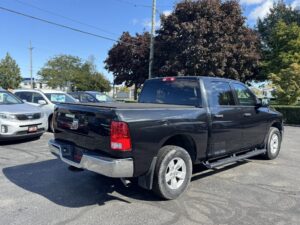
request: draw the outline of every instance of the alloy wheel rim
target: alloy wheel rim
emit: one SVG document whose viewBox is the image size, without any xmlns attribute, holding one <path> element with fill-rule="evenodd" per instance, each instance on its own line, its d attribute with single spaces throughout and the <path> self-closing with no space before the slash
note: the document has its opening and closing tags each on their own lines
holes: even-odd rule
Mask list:
<svg viewBox="0 0 300 225">
<path fill-rule="evenodd" d="M 271 136 L 270 147 L 271 154 L 274 154 L 272 155 L 276 154 L 277 150 L 278 152 L 279 142 L 279 138 L 277 134 L 274 134 Z"/>
<path fill-rule="evenodd" d="M 176 157 L 170 161 L 167 167 L 165 175 L 165 179 L 166 183 L 170 189 L 177 189 L 181 187 L 186 177 L 186 165 L 183 159 Z"/>
</svg>

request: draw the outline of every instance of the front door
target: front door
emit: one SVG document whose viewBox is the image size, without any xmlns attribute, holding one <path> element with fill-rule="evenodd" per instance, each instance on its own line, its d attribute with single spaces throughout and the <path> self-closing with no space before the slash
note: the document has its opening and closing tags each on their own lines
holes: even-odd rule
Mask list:
<svg viewBox="0 0 300 225">
<path fill-rule="evenodd" d="M 243 133 L 242 137 L 243 141 L 243 148 L 250 148 L 254 147 L 263 143 L 265 136 L 268 122 L 266 118 L 266 115 L 263 109 L 256 106 L 256 101 L 257 103 L 256 97 L 244 84 L 235 82 L 231 84 L 234 91 L 238 106 L 241 108 L 241 112 L 240 117 L 242 118 L 241 122 L 243 127 Z"/>
<path fill-rule="evenodd" d="M 240 108 L 236 106 L 233 93 L 228 82 L 224 81 L 207 81 L 206 86 L 207 94 L 208 98 L 208 102 L 211 114 L 211 127 L 210 150 L 208 156 L 217 156 L 229 153 L 237 150 L 241 148 L 242 129 L 241 122 L 240 112 Z"/>
</svg>

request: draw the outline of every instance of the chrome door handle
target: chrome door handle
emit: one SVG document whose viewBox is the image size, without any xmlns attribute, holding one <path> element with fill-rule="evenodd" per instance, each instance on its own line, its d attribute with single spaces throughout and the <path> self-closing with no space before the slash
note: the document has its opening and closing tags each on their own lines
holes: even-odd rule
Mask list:
<svg viewBox="0 0 300 225">
<path fill-rule="evenodd" d="M 253 115 L 250 113 L 244 113 L 244 117 L 251 117 Z"/>
<path fill-rule="evenodd" d="M 223 114 L 217 114 L 213 116 L 216 118 L 223 118 L 224 117 Z"/>
</svg>

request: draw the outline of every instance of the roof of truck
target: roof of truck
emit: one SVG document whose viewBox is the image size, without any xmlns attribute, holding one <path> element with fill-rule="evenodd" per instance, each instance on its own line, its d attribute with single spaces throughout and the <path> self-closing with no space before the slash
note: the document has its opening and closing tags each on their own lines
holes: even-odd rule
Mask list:
<svg viewBox="0 0 300 225">
<path fill-rule="evenodd" d="M 239 82 L 239 81 L 232 79 L 220 77 L 204 76 L 166 76 L 169 77 L 173 77 L 177 79 L 195 79 L 212 80 L 221 80 L 232 81 L 230 82 L 234 81 Z M 167 77 L 156 77 L 154 78 L 148 79 L 150 80 L 163 79 Z"/>
</svg>

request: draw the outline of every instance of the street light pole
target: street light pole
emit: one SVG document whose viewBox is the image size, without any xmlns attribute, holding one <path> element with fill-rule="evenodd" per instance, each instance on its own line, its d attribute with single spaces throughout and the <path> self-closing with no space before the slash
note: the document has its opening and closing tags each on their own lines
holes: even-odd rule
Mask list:
<svg viewBox="0 0 300 225">
<path fill-rule="evenodd" d="M 155 27 L 156 11 L 156 0 L 153 0 L 152 7 L 152 24 L 151 29 L 150 44 L 150 48 L 149 65 L 149 79 L 153 78 L 152 77 L 153 60 L 154 58 L 154 39 Z"/>
</svg>

